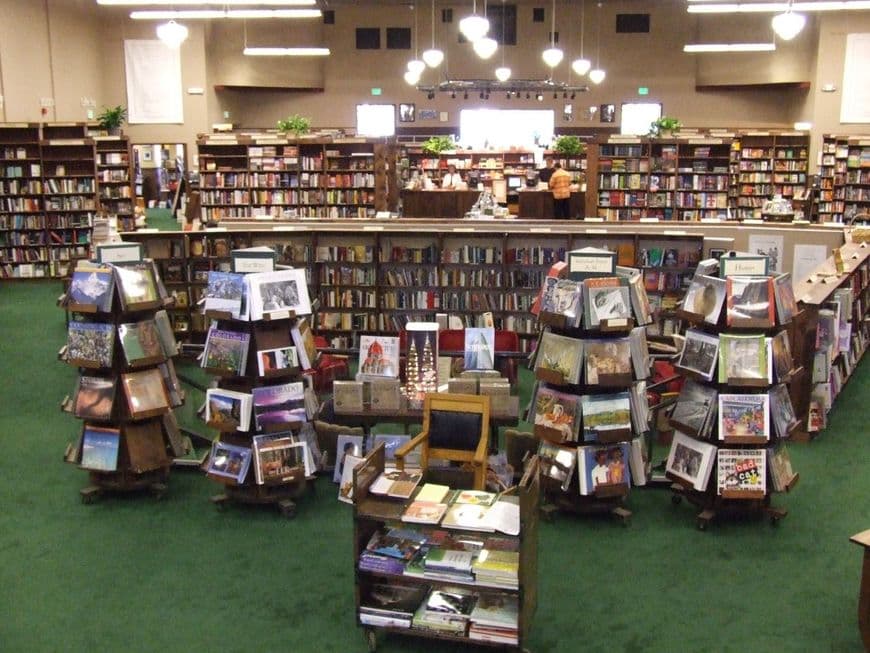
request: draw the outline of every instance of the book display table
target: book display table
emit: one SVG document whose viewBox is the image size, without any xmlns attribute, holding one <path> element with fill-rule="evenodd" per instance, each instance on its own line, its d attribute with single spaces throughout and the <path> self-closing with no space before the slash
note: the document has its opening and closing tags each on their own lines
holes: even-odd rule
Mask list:
<svg viewBox="0 0 870 653">
<path fill-rule="evenodd" d="M 850 537 L 850 541 L 864 548 L 863 563 L 859 597 L 858 612 L 858 623 L 865 650 L 870 650 L 870 529 Z"/>
<path fill-rule="evenodd" d="M 171 409 L 183 404 L 184 396 L 171 359 L 179 351 L 165 308 L 172 300 L 168 298 L 151 260 L 142 260 L 140 245 L 118 245 L 116 251 L 127 249 L 128 264 L 79 261 L 65 293 L 57 302 L 73 317 L 68 323 L 68 341 L 59 354 L 60 360 L 78 368 L 80 374 L 74 395 L 63 400 L 62 409 L 84 421 L 78 441 L 67 447 L 65 460 L 88 471 L 91 484 L 80 491 L 82 501 L 89 504 L 105 492 L 126 492 L 147 490 L 159 498 L 165 494 L 172 459 L 189 453 Z"/>
</svg>

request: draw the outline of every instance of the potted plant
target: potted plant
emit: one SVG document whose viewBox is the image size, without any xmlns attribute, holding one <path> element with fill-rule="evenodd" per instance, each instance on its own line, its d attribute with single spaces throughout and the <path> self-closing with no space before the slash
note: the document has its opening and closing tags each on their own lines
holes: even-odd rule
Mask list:
<svg viewBox="0 0 870 653">
<path fill-rule="evenodd" d="M 296 114 L 294 114 L 277 122 L 277 128 L 279 132 L 286 133 L 292 132 L 297 138 L 300 136 L 309 132 L 311 126 L 310 119 Z"/>
<path fill-rule="evenodd" d="M 127 115 L 127 110 L 123 106 L 119 105 L 114 107 L 104 107 L 103 111 L 97 117 L 101 128 L 105 129 L 109 135 L 120 135 L 122 125 L 126 119 Z"/>
<path fill-rule="evenodd" d="M 571 135 L 563 135 L 556 138 L 552 145 L 552 150 L 556 153 L 564 157 L 580 156 L 585 150 L 585 146 L 578 136 Z"/>
<path fill-rule="evenodd" d="M 428 139 L 422 143 L 421 148 L 424 153 L 429 154 L 436 155 L 448 150 L 454 149 L 455 145 L 451 137 L 447 136 L 436 136 Z"/>
<path fill-rule="evenodd" d="M 650 124 L 650 130 L 648 135 L 652 137 L 660 137 L 669 136 L 682 127 L 682 123 L 676 118 L 665 116 L 663 116 Z"/>
</svg>

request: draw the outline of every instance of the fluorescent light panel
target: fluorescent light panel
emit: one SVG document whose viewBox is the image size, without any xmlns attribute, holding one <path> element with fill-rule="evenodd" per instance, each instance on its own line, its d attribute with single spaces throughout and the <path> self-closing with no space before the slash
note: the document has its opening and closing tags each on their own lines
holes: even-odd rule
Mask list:
<svg viewBox="0 0 870 653">
<path fill-rule="evenodd" d="M 330 49 L 323 47 L 245 47 L 243 51 L 243 55 L 254 56 L 330 56 Z"/>
<path fill-rule="evenodd" d="M 97 0 L 97 5 L 114 6 L 140 6 L 145 5 L 162 6 L 216 5 L 221 6 L 310 6 L 315 5 L 316 0 Z"/>
<path fill-rule="evenodd" d="M 152 10 L 132 11 L 130 15 L 131 19 L 144 20 L 195 19 L 255 19 L 278 18 L 313 18 L 322 16 L 320 9 L 238 9 L 216 10 L 203 9 L 199 10 Z"/>
<path fill-rule="evenodd" d="M 723 3 L 711 4 L 697 2 L 686 7 L 689 13 L 779 13 L 789 10 L 789 2 L 732 3 Z M 865 10 L 870 8 L 870 0 L 847 0 L 835 1 L 796 1 L 791 4 L 791 9 L 796 12 L 824 11 Z"/>
<path fill-rule="evenodd" d="M 737 43 L 707 44 L 687 44 L 683 46 L 683 51 L 687 53 L 733 52 L 754 52 L 775 51 L 776 47 L 774 43 Z"/>
</svg>

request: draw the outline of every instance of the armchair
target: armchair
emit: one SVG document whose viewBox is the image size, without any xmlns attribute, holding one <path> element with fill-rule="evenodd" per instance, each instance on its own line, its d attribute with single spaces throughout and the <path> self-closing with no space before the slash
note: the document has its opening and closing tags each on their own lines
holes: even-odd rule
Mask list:
<svg viewBox="0 0 870 653">
<path fill-rule="evenodd" d="M 406 456 L 419 446 L 421 464 L 424 474 L 428 474 L 430 457 L 470 465 L 474 475 L 473 489 L 485 490 L 489 436 L 490 400 L 488 396 L 457 394 L 427 394 L 424 400 L 422 431 L 395 452 L 398 469 L 403 470 Z"/>
</svg>

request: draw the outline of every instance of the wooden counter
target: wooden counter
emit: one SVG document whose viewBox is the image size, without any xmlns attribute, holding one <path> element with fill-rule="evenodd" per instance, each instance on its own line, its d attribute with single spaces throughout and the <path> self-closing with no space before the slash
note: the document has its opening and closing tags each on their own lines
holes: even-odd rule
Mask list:
<svg viewBox="0 0 870 653">
<path fill-rule="evenodd" d="M 554 219 L 554 204 L 552 192 L 548 190 L 521 190 L 517 193 L 519 197 L 519 215 L 521 219 Z M 569 214 L 571 219 L 582 218 L 585 214 L 585 192 L 572 191 L 570 198 L 570 205 Z"/>
<path fill-rule="evenodd" d="M 480 195 L 480 190 L 444 190 L 440 189 L 426 190 L 416 190 L 402 189 L 401 194 L 403 209 L 403 216 L 412 218 L 462 219 L 475 203 Z"/>
</svg>

